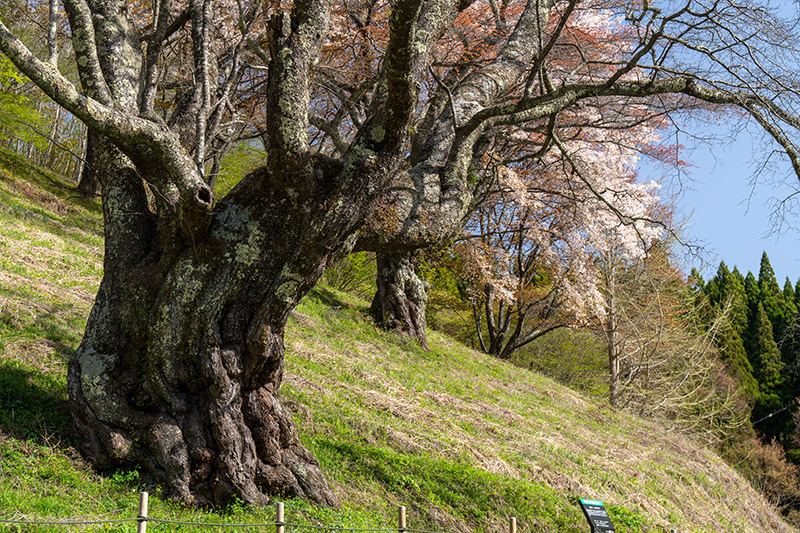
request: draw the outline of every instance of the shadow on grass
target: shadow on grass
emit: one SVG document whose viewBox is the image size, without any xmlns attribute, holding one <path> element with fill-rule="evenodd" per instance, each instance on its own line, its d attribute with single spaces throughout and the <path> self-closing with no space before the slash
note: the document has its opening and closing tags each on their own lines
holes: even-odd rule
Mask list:
<svg viewBox="0 0 800 533">
<path fill-rule="evenodd" d="M 64 383 L 47 376 L 40 372 L 29 368 L 17 361 L 0 361 L 0 431 L 18 440 L 29 440 L 44 444 L 53 437 L 61 443 L 70 438 L 69 412 Z"/>
<path fill-rule="evenodd" d="M 368 329 L 380 337 L 381 342 L 423 355 L 431 352 L 421 347 L 419 342 L 397 331 L 382 329 L 376 324 L 369 307 L 356 306 L 343 300 L 338 293 L 323 285 L 318 285 L 305 297 L 327 308 L 319 313 L 319 317 L 324 323 L 326 328 L 333 331 L 339 330 L 351 335 L 356 332 L 353 328 L 353 323 L 369 324 Z"/>
<path fill-rule="evenodd" d="M 310 292 L 308 296 L 331 308 L 341 308 L 345 307 L 350 308 L 350 304 L 347 303 L 340 299 L 339 295 L 327 287 L 318 285 Z"/>
<path fill-rule="evenodd" d="M 44 341 L 52 348 L 54 355 L 47 358 L 55 358 L 65 361 L 69 359 L 81 338 L 82 321 L 75 311 L 73 303 L 59 301 L 41 301 L 42 295 L 33 287 L 24 284 L 14 287 L 0 287 L 0 298 L 5 297 L 4 305 L 0 310 L 0 354 L 8 349 L 4 337 L 11 340 L 27 340 L 31 342 Z M 22 275 L 27 275 L 23 270 Z"/>
</svg>

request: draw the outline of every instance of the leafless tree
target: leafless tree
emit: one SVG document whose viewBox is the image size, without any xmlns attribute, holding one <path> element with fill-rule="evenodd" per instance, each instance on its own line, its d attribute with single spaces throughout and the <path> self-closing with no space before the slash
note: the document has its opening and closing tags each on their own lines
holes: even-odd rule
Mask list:
<svg viewBox="0 0 800 533">
<path fill-rule="evenodd" d="M 595 328 L 606 345 L 608 357 L 609 401 L 612 407 L 632 411 L 643 416 L 664 420 L 678 429 L 701 435 L 711 441 L 717 441 L 728 436 L 747 422 L 749 411 L 740 386 L 727 376 L 715 345 L 716 340 L 728 318 L 726 309 L 721 310 L 708 325 L 703 324 L 698 312 L 694 307 L 695 302 L 679 271 L 670 264 L 671 259 L 664 249 L 656 249 L 648 258 L 632 261 L 623 261 L 612 252 L 606 255 L 603 266 L 602 291 L 606 305 L 605 316 L 595 319 Z"/>
</svg>

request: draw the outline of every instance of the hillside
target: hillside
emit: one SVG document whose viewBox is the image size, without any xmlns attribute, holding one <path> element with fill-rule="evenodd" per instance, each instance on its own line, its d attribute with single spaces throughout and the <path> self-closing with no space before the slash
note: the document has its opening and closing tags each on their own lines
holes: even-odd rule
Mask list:
<svg viewBox="0 0 800 533">
<path fill-rule="evenodd" d="M 619 532 L 678 531 L 738 532 L 793 531 L 746 482 L 711 452 L 647 422 L 616 412 L 555 382 L 472 351 L 433 331 L 428 352 L 377 330 L 366 317 L 368 303 L 320 286 L 295 310 L 287 337 L 286 373 L 282 393 L 296 417 L 303 441 L 317 454 L 342 504 L 337 510 L 319 509 L 299 501 L 286 502 L 290 521 L 340 527 L 386 527 L 393 524 L 396 505 L 408 505 L 409 527 L 449 531 L 505 531 L 508 515 L 517 516 L 520 531 L 580 532 L 589 530 L 576 502 L 581 496 L 605 501 Z M 0 519 L 72 518 L 109 519 L 136 516 L 136 494 L 146 481 L 134 471 L 95 475 L 73 450 L 66 405 L 65 363 L 78 341 L 102 273 L 102 236 L 99 204 L 75 198 L 66 182 L 0 150 Z M 249 509 L 239 505 L 217 512 L 188 510 L 153 496 L 150 505 L 150 516 L 204 522 L 253 522 L 273 520 L 273 509 Z M 181 526 L 151 525 L 149 531 L 199 531 Z"/>
</svg>

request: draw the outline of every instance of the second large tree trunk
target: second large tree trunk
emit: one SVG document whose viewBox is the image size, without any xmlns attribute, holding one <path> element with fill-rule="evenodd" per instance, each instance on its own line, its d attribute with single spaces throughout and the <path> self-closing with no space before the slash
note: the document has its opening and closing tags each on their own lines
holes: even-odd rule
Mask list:
<svg viewBox="0 0 800 533">
<path fill-rule="evenodd" d="M 428 348 L 426 330 L 427 284 L 416 275 L 410 254 L 377 253 L 377 290 L 371 306 L 371 311 L 378 325 L 388 330 L 394 330 L 419 342 L 423 348 Z"/>
<path fill-rule="evenodd" d="M 95 134 L 88 129 L 86 141 L 86 148 L 83 167 L 80 176 L 77 190 L 82 197 L 94 197 L 100 192 L 100 184 L 98 175 L 95 169 L 96 159 Z"/>
</svg>

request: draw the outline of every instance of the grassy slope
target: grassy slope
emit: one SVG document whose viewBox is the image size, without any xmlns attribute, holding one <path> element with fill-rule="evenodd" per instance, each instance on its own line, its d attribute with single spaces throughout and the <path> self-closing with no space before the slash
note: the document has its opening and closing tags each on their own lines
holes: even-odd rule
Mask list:
<svg viewBox="0 0 800 533">
<path fill-rule="evenodd" d="M 713 454 L 651 424 L 613 411 L 552 381 L 473 352 L 436 333 L 430 335 L 432 350 L 427 352 L 377 331 L 365 318 L 366 303 L 322 287 L 303 301 L 290 322 L 283 396 L 295 413 L 303 440 L 318 455 L 343 504 L 336 510 L 318 509 L 299 501 L 287 502 L 288 520 L 349 527 L 392 526 L 397 504 L 408 505 L 410 527 L 454 531 L 503 531 L 508 515 L 517 515 L 521 531 L 578 532 L 588 529 L 575 501 L 581 496 L 605 500 L 620 533 L 635 531 L 790 531 L 763 500 Z M 98 476 L 74 453 L 66 406 L 65 362 L 77 343 L 102 271 L 101 221 L 97 203 L 76 200 L 57 178 L 27 165 L 25 161 L 0 150 L 0 518 L 128 518 L 136 515 L 135 495 L 140 485 L 136 471 Z M 194 512 L 152 497 L 150 516 L 206 522 L 261 522 L 274 519 L 272 509 L 249 509 L 238 506 L 219 512 Z M 190 531 L 194 528 L 150 525 L 151 531 Z M 107 526 L 107 531 L 130 531 L 128 526 Z"/>
</svg>

